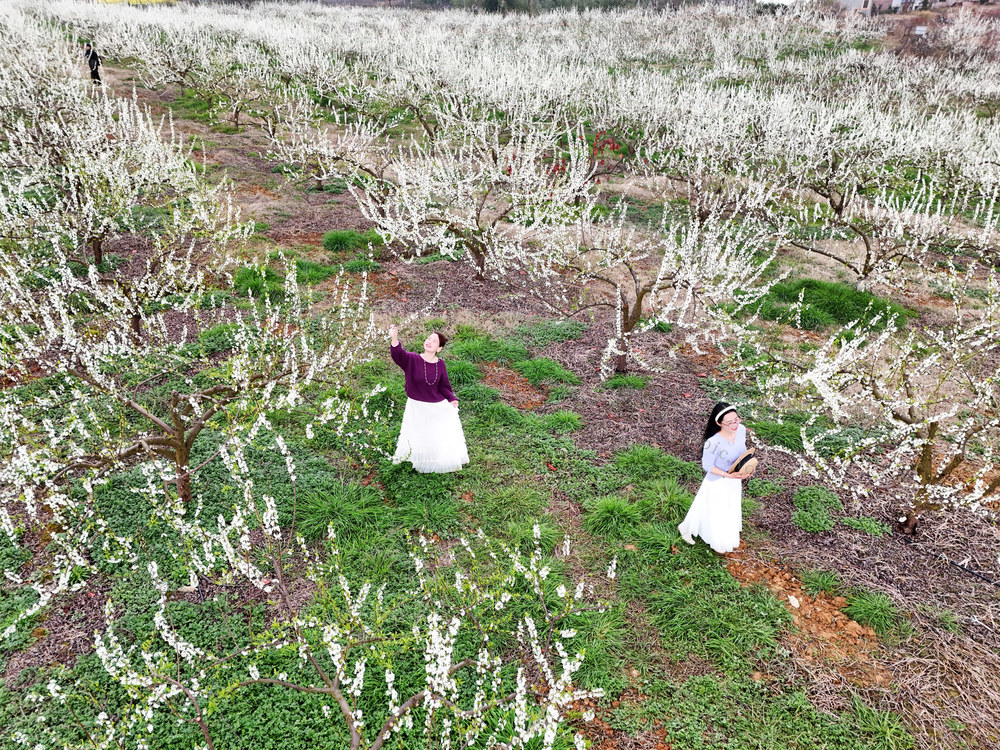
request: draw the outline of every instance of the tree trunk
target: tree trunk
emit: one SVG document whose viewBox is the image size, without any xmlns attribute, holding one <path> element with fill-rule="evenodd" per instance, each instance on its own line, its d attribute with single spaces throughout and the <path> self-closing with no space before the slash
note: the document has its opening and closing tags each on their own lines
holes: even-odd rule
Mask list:
<svg viewBox="0 0 1000 750">
<path fill-rule="evenodd" d="M 137 312 L 131 317 L 130 326 L 136 340 L 140 340 L 142 332 L 141 317 Z"/>
<path fill-rule="evenodd" d="M 192 499 L 191 478 L 189 462 L 190 458 L 190 452 L 185 443 L 183 434 L 178 436 L 179 446 L 175 450 L 175 461 L 177 473 L 176 484 L 179 499 L 187 506 Z"/>
<path fill-rule="evenodd" d="M 187 465 L 183 467 L 178 467 L 178 474 L 176 480 L 176 485 L 179 499 L 187 506 L 192 499 L 191 478 Z"/>
<path fill-rule="evenodd" d="M 95 265 L 100 266 L 103 262 L 104 259 L 103 254 L 103 239 L 99 237 L 91 239 L 91 250 Z"/>
<path fill-rule="evenodd" d="M 485 280 L 485 253 L 474 245 L 470 243 L 468 246 L 468 250 L 472 256 L 476 273 L 475 278 L 478 280 Z"/>
<path fill-rule="evenodd" d="M 615 373 L 627 373 L 627 353 L 623 352 L 615 357 Z"/>
</svg>

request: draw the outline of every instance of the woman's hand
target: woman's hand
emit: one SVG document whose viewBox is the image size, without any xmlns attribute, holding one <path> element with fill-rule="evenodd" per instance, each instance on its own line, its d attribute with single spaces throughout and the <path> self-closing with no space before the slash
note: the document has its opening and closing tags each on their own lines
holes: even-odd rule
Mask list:
<svg viewBox="0 0 1000 750">
<path fill-rule="evenodd" d="M 394 324 L 390 326 L 389 331 L 392 345 L 395 346 L 398 342 L 398 327 Z"/>
<path fill-rule="evenodd" d="M 456 399 L 455 401 L 450 402 L 452 406 L 456 409 L 458 409 L 459 405 L 459 403 Z"/>
</svg>

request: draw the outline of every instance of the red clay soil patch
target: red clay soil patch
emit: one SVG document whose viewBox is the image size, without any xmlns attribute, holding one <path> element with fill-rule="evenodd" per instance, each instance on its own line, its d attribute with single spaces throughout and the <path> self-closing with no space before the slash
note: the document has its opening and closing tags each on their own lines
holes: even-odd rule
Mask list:
<svg viewBox="0 0 1000 750">
<path fill-rule="evenodd" d="M 788 645 L 797 661 L 809 663 L 820 662 L 835 669 L 850 684 L 865 687 L 874 686 L 887 687 L 891 682 L 891 674 L 878 664 L 875 656 L 880 646 L 873 630 L 854 621 L 841 610 L 848 603 L 844 597 L 832 597 L 824 593 L 814 597 L 805 593 L 799 580 L 789 568 L 776 562 L 766 563 L 744 546 L 734 552 L 726 555 L 728 571 L 744 585 L 764 584 L 787 608 L 797 629 L 788 639 Z M 759 679 L 766 679 L 767 675 L 759 675 Z"/>
<path fill-rule="evenodd" d="M 686 359 L 699 372 L 712 374 L 714 376 L 721 375 L 717 369 L 724 359 L 723 353 L 715 347 L 704 345 L 701 353 L 696 352 L 690 344 L 685 344 L 678 350 L 678 354 Z"/>
<path fill-rule="evenodd" d="M 282 197 L 279 193 L 275 191 L 256 184 L 246 184 L 239 186 L 237 193 L 238 198 L 262 195 L 276 200 Z"/>
<path fill-rule="evenodd" d="M 531 411 L 546 403 L 546 396 L 532 385 L 528 380 L 516 372 L 493 363 L 486 363 L 479 366 L 484 372 L 483 383 L 499 391 L 504 402 L 519 409 Z"/>
<path fill-rule="evenodd" d="M 389 298 L 407 301 L 403 293 L 412 288 L 410 284 L 402 280 L 395 274 L 391 272 L 381 272 L 377 273 L 368 273 L 367 280 L 369 297 L 374 300 L 383 300 Z"/>
<path fill-rule="evenodd" d="M 13 386 L 19 385 L 43 376 L 43 371 L 37 363 L 29 362 L 20 367 L 8 369 L 0 372 L 0 389 L 9 388 Z"/>
</svg>

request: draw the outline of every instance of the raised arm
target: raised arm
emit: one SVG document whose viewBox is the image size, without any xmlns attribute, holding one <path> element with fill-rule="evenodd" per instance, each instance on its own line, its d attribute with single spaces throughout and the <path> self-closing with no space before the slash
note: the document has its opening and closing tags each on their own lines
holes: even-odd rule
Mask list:
<svg viewBox="0 0 1000 750">
<path fill-rule="evenodd" d="M 396 326 L 392 325 L 390 328 L 391 344 L 390 353 L 393 360 L 397 365 L 405 370 L 407 359 L 407 352 L 401 345 L 398 339 L 398 331 Z"/>
</svg>

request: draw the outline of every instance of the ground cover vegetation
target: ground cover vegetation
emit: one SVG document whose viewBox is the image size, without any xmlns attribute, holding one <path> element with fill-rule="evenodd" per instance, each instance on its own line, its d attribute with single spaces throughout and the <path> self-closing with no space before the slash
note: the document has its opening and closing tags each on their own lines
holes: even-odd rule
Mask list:
<svg viewBox="0 0 1000 750">
<path fill-rule="evenodd" d="M 719 7 L 499 16 L 279 5 L 138 7 L 20 1 L 0 10 L 11 63 L 0 68 L 0 590 L 0 747 L 480 747 L 833 748 L 990 747 L 1000 741 L 996 580 L 1000 354 L 999 286 L 1000 102 L 996 23 L 963 11 L 931 31 L 922 57 L 892 50 L 893 31 L 879 22 L 800 9 L 776 15 Z M 389 461 L 406 393 L 383 345 L 390 321 L 412 342 L 439 328 L 473 461 L 457 475 L 421 475 Z M 736 402 L 767 456 L 766 472 L 745 484 L 746 548 L 725 560 L 676 533 L 700 479 L 698 435 L 712 397 Z M 98 41 L 107 87 L 80 77 L 80 40 Z"/>
</svg>

